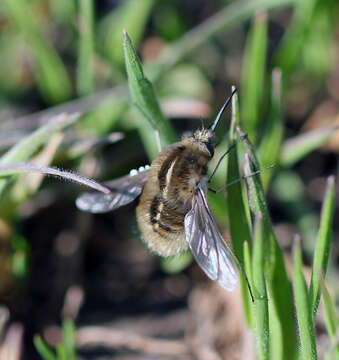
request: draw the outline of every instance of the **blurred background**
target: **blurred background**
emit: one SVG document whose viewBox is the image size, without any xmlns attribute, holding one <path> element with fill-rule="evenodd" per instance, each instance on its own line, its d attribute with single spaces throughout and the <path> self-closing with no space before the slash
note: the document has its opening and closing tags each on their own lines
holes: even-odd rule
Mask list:
<svg viewBox="0 0 339 360">
<path fill-rule="evenodd" d="M 339 120 L 339 3 L 335 0 L 260 0 L 256 1 L 190 0 L 1 0 L 0 7 L 0 150 L 3 155 L 63 112 L 82 114 L 77 120 L 52 131 L 28 156 L 32 162 L 71 169 L 89 177 L 103 181 L 127 174 L 132 169 L 149 163 L 157 153 L 152 130 L 133 106 L 129 93 L 124 63 L 122 30 L 126 29 L 143 63 L 145 74 L 153 84 L 164 114 L 176 131 L 177 137 L 201 126 L 201 118 L 208 125 L 235 84 L 239 91 L 241 123 L 258 150 L 262 166 L 277 164 L 275 171 L 263 177 L 268 193 L 268 202 L 278 240 L 286 255 L 286 266 L 289 271 L 291 243 L 294 233 L 301 233 L 306 265 L 310 265 L 319 223 L 319 217 L 327 176 L 338 173 Z M 73 203 L 83 188 L 55 179 L 29 174 L 0 184 L 0 329 L 2 333 L 1 358 L 41 359 L 33 345 L 33 335 L 40 334 L 48 346 L 54 347 L 76 325 L 79 359 L 250 359 L 254 348 L 243 318 L 240 293 L 226 293 L 208 280 L 187 253 L 176 259 L 163 260 L 149 253 L 141 241 L 135 219 L 135 203 L 103 215 L 82 214 Z M 339 299 L 339 213 L 337 204 L 334 223 L 334 237 L 328 277 L 334 297 Z M 327 343 L 321 312 L 317 329 L 320 354 Z M 216 200 L 210 199 L 216 218 L 228 237 L 224 216 Z M 229 111 L 218 128 L 217 136 L 221 139 L 229 129 L 230 115 Z M 221 169 L 217 177 L 220 184 L 226 183 L 226 172 Z M 27 161 L 22 153 L 12 162 Z"/>
</svg>

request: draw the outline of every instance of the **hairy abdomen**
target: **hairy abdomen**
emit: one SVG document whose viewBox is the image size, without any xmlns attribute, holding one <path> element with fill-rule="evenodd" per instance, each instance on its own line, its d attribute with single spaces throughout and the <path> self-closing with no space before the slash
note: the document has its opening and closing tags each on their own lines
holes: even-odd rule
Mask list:
<svg viewBox="0 0 339 360">
<path fill-rule="evenodd" d="M 143 235 L 144 240 L 150 249 L 162 256 L 168 256 L 175 255 L 188 248 L 185 238 L 184 219 L 186 214 L 190 208 L 195 186 L 206 174 L 206 161 L 186 147 L 179 144 L 166 149 L 158 155 L 152 164 L 150 174 L 143 190 L 137 210 L 137 219 L 139 227 Z"/>
</svg>

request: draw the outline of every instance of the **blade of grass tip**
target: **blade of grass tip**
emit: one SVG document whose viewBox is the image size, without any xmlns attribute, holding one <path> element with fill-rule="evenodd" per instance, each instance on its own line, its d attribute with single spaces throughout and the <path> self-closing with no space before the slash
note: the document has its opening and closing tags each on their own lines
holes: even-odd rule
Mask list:
<svg viewBox="0 0 339 360">
<path fill-rule="evenodd" d="M 264 239 L 265 235 L 264 230 L 262 215 L 261 213 L 257 213 L 255 218 L 254 233 L 253 265 L 253 286 L 256 298 L 255 305 L 255 324 L 257 355 L 259 360 L 265 360 L 270 358 L 269 343 L 269 322 L 268 305 L 264 272 Z"/>
<path fill-rule="evenodd" d="M 62 337 L 67 357 L 67 360 L 75 360 L 76 358 L 75 331 L 75 326 L 73 321 L 69 320 L 64 320 L 63 324 L 62 325 Z"/>
<path fill-rule="evenodd" d="M 6 164 L 4 165 L 0 164 L 0 177 L 9 176 L 26 172 L 35 172 L 50 175 L 57 177 L 83 185 L 103 193 L 108 194 L 111 192 L 108 188 L 93 180 L 72 172 L 63 170 L 53 167 L 42 166 L 30 163 L 16 163 L 14 164 Z"/>
<path fill-rule="evenodd" d="M 239 25 L 253 16 L 257 12 L 287 5 L 294 3 L 295 0 L 257 0 L 255 1 L 234 1 L 225 7 L 220 11 L 192 30 L 178 40 L 166 47 L 161 54 L 158 61 L 162 69 L 162 74 L 175 65 L 187 55 L 210 39 L 210 38 L 219 33 L 230 29 Z"/>
<path fill-rule="evenodd" d="M 24 161 L 28 159 L 50 136 L 59 131 L 73 124 L 78 120 L 79 114 L 62 114 L 53 118 L 45 125 L 41 127 L 28 136 L 23 139 L 4 154 L 0 159 L 0 165 L 5 165 L 11 163 L 15 163 Z M 1 194 L 6 184 L 6 180 L 0 180 L 0 194 Z"/>
<path fill-rule="evenodd" d="M 283 144 L 280 161 L 282 166 L 287 167 L 291 167 L 310 153 L 325 144 L 334 133 L 339 130 L 339 126 L 330 126 L 310 131 L 306 133 L 299 135 L 288 140 Z"/>
<path fill-rule="evenodd" d="M 172 129 L 169 123 L 165 118 L 161 110 L 152 85 L 151 83 L 144 75 L 141 63 L 134 49 L 130 39 L 126 31 L 124 29 L 123 36 L 124 52 L 126 69 L 128 77 L 128 81 L 131 95 L 133 100 L 146 122 L 159 132 L 162 145 L 167 145 L 174 142 L 176 138 Z"/>
<path fill-rule="evenodd" d="M 71 96 L 71 83 L 64 65 L 61 59 L 53 47 L 44 39 L 37 23 L 37 16 L 34 16 L 31 3 L 23 0 L 4 0 L 3 2 L 8 13 L 27 40 L 27 44 L 31 47 L 38 66 L 36 66 L 37 76 L 37 82 L 42 94 L 48 101 L 53 103 L 65 101 Z"/>
<path fill-rule="evenodd" d="M 79 37 L 78 54 L 77 77 L 77 89 L 78 95 L 83 96 L 93 92 L 94 84 L 94 38 L 93 34 L 94 20 L 94 15 L 93 0 L 79 0 Z"/>
<path fill-rule="evenodd" d="M 234 252 L 241 264 L 244 264 L 244 255 L 243 251 L 244 243 L 247 242 L 248 251 L 251 252 L 251 236 L 250 227 L 242 194 L 242 186 L 241 182 L 238 182 L 228 188 L 226 200 L 228 212 L 227 213 L 229 220 L 230 230 Z M 228 155 L 227 168 L 227 183 L 240 179 L 241 175 L 240 175 L 237 146 L 235 146 Z M 232 117 L 229 135 L 230 144 L 237 142 L 235 130 L 236 126 L 239 122 L 239 106 L 237 93 L 234 93 L 232 100 Z M 251 323 L 250 315 L 252 306 L 252 301 L 247 286 L 246 282 L 241 276 L 241 289 L 245 316 L 249 327 Z M 235 88 L 232 86 L 232 93 Z"/>
<path fill-rule="evenodd" d="M 261 12 L 256 14 L 250 30 L 246 44 L 244 58 L 242 68 L 242 105 L 241 109 L 243 125 L 246 131 L 250 136 L 253 142 L 256 143 L 258 139 L 257 138 L 259 122 L 261 118 L 260 113 L 263 101 L 263 95 L 265 87 L 265 71 L 266 63 L 267 41 L 267 12 Z"/>
<path fill-rule="evenodd" d="M 272 71 L 271 88 L 271 102 L 270 109 L 269 122 L 267 125 L 265 133 L 260 145 L 259 152 L 259 156 L 262 166 L 265 167 L 272 164 L 278 164 L 281 150 L 281 146 L 284 134 L 284 123 L 282 107 L 281 80 L 281 70 L 277 68 Z M 268 188 L 269 184 L 273 172 L 269 171 L 261 174 L 263 185 L 265 192 Z"/>
<path fill-rule="evenodd" d="M 295 302 L 301 347 L 300 350 L 302 359 L 307 360 L 316 360 L 317 356 L 315 336 L 308 294 L 305 280 L 302 271 L 302 255 L 300 243 L 300 236 L 295 236 L 293 253 L 294 263 L 293 283 Z"/>
<path fill-rule="evenodd" d="M 339 322 L 339 318 L 335 304 L 335 303 L 328 289 L 324 277 L 321 280 L 321 290 L 323 295 L 325 314 L 326 326 L 329 336 L 332 341 L 333 347 L 332 351 L 335 359 L 339 360 L 339 347 L 338 340 Z"/>
<path fill-rule="evenodd" d="M 270 313 L 269 318 L 275 318 L 281 327 L 273 327 L 280 332 L 272 334 L 271 339 L 271 357 L 275 359 L 285 359 L 294 357 L 296 350 L 296 335 L 294 329 L 294 322 L 293 313 L 294 313 L 291 288 L 288 278 L 282 253 L 275 236 L 266 203 L 263 190 L 259 176 L 249 176 L 259 168 L 255 166 L 255 159 L 252 153 L 247 153 L 245 157 L 245 175 L 250 177 L 246 178 L 250 208 L 254 215 L 261 213 L 263 217 L 264 231 L 266 233 L 264 246 L 265 250 L 265 272 L 269 290 L 270 296 L 274 305 L 274 311 Z M 251 144 L 247 144 L 247 148 L 252 148 Z M 242 140 L 248 142 L 243 136 Z"/>
<path fill-rule="evenodd" d="M 56 356 L 48 347 L 39 335 L 35 335 L 33 340 L 35 347 L 38 352 L 43 359 L 48 360 L 58 360 Z"/>
<path fill-rule="evenodd" d="M 325 276 L 327 269 L 331 244 L 333 239 L 333 222 L 335 206 L 335 176 L 330 176 L 327 181 L 327 188 L 322 207 L 320 225 L 315 248 L 312 269 L 311 283 L 309 293 L 311 301 L 311 306 L 313 318 L 314 319 L 316 315 L 320 298 L 320 287 L 321 273 Z"/>
</svg>

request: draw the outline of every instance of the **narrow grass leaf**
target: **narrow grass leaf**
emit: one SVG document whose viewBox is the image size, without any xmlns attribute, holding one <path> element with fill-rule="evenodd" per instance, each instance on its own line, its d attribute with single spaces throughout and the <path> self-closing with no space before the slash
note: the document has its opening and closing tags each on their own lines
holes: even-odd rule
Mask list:
<svg viewBox="0 0 339 360">
<path fill-rule="evenodd" d="M 329 292 L 324 279 L 322 279 L 321 284 L 321 290 L 323 295 L 325 315 L 326 325 L 327 331 L 332 341 L 333 347 L 332 352 L 334 360 L 339 360 L 339 346 L 338 342 L 339 324 L 339 318 L 335 304 L 333 299 Z"/>
<path fill-rule="evenodd" d="M 295 301 L 300 340 L 301 344 L 300 352 L 303 360 L 316 360 L 317 356 L 315 336 L 309 299 L 305 280 L 302 271 L 302 255 L 299 236 L 295 240 L 293 256 L 294 258 L 294 265 L 293 284 Z"/>
<path fill-rule="evenodd" d="M 247 276 L 249 283 L 249 284 L 253 285 L 252 263 L 251 253 L 247 240 L 243 243 L 244 263 L 244 270 Z M 247 323 L 249 327 L 249 328 L 254 329 L 255 326 L 254 321 L 254 315 L 253 313 L 254 309 L 252 300 L 248 294 L 246 298 L 246 304 L 243 299 L 244 307 L 244 311 Z M 246 289 L 247 291 L 248 293 L 248 289 Z"/>
<path fill-rule="evenodd" d="M 35 60 L 37 64 L 36 68 L 37 80 L 41 93 L 49 103 L 55 103 L 67 100 L 71 95 L 71 83 L 64 65 L 62 61 L 57 53 L 47 40 L 43 38 L 41 29 L 36 21 L 37 17 L 33 13 L 31 3 L 23 0 L 4 0 L 5 8 L 8 12 L 8 14 L 13 20 L 27 41 L 33 52 Z"/>
<path fill-rule="evenodd" d="M 234 251 L 241 264 L 244 265 L 244 255 L 243 251 L 245 241 L 247 244 L 248 251 L 251 252 L 251 237 L 250 226 L 246 212 L 246 208 L 244 203 L 244 199 L 242 195 L 242 186 L 241 182 L 237 182 L 228 188 L 226 200 L 228 209 L 227 213 L 229 221 L 231 237 Z M 240 174 L 238 156 L 237 145 L 228 153 L 227 164 L 227 183 L 240 179 L 241 175 Z M 239 123 L 239 107 L 237 94 L 235 93 L 232 99 L 232 118 L 229 136 L 229 143 L 233 144 L 237 141 L 235 128 Z M 247 322 L 250 326 L 251 322 L 250 315 L 251 313 L 252 303 L 245 279 L 241 278 L 241 287 L 244 310 Z"/>
<path fill-rule="evenodd" d="M 56 356 L 49 348 L 42 339 L 39 335 L 35 335 L 33 341 L 36 349 L 40 355 L 44 360 L 58 360 Z"/>
<path fill-rule="evenodd" d="M 206 42 L 212 37 L 217 34 L 235 27 L 252 17 L 257 12 L 287 5 L 293 4 L 296 0 L 260 0 L 252 1 L 243 0 L 239 1 L 234 1 L 225 7 L 220 11 L 206 20 L 198 26 L 188 32 L 178 40 L 166 47 L 160 55 L 159 60 L 163 73 L 164 72 L 175 65 L 193 51 Z"/>
<path fill-rule="evenodd" d="M 51 118 L 49 122 L 38 129 L 18 143 L 14 146 L 0 158 L 0 164 L 4 165 L 9 163 L 22 161 L 28 159 L 37 149 L 40 146 L 51 136 L 55 133 L 75 123 L 79 117 L 79 114 L 66 114 L 64 113 Z"/>
<path fill-rule="evenodd" d="M 75 332 L 76 333 L 74 322 L 70 320 L 65 320 L 62 325 L 62 334 L 63 344 L 65 348 L 65 351 L 67 355 L 67 360 L 75 360 L 76 358 Z"/>
<path fill-rule="evenodd" d="M 249 135 L 255 144 L 257 141 L 257 137 L 260 118 L 260 111 L 262 108 L 265 85 L 266 49 L 267 51 L 267 15 L 264 11 L 256 14 L 249 33 L 246 45 L 242 69 L 242 97 L 242 123 L 245 130 Z"/>
<path fill-rule="evenodd" d="M 56 351 L 58 360 L 70 360 L 72 359 L 68 359 L 67 356 L 64 345 L 62 344 L 58 344 L 56 347 Z"/>
<path fill-rule="evenodd" d="M 49 5 L 51 8 L 52 16 L 62 23 L 69 24 L 74 20 L 74 16 L 76 16 L 77 6 L 77 0 L 51 0 L 49 1 Z"/>
<path fill-rule="evenodd" d="M 291 287 L 288 279 L 283 257 L 282 253 L 275 236 L 267 207 L 261 182 L 260 175 L 247 177 L 246 182 L 248 189 L 249 204 L 254 215 L 261 213 L 263 217 L 264 231 L 266 235 L 265 250 L 265 272 L 269 293 L 274 305 L 275 314 L 279 320 L 281 333 L 272 337 L 278 344 L 271 343 L 272 358 L 279 359 L 293 358 L 296 350 L 296 335 L 294 331 L 293 305 Z M 239 134 L 242 141 L 249 152 L 245 155 L 245 175 L 248 176 L 259 169 L 258 162 L 253 151 L 252 145 L 242 131 L 238 129 Z M 276 349 L 282 349 L 282 352 L 276 353 Z"/>
<path fill-rule="evenodd" d="M 50 120 L 50 122 L 43 126 L 38 129 L 30 135 L 26 137 L 14 146 L 8 151 L 0 158 L 0 165 L 6 165 L 12 163 L 22 162 L 26 160 L 51 136 L 55 133 L 75 123 L 79 116 L 78 114 L 62 114 Z M 6 180 L 0 180 L 0 195 L 3 190 L 6 183 Z"/>
<path fill-rule="evenodd" d="M 94 84 L 94 37 L 93 33 L 94 19 L 94 15 L 93 0 L 79 0 L 79 35 L 78 54 L 77 77 L 77 92 L 79 96 L 83 96 L 93 92 Z"/>
<path fill-rule="evenodd" d="M 286 81 L 283 82 L 287 84 L 287 78 L 289 78 L 293 70 L 300 59 L 308 33 L 313 23 L 313 14 L 318 0 L 300 0 L 295 2 L 295 9 L 292 20 L 278 50 L 275 54 L 276 64 L 283 70 Z"/>
<path fill-rule="evenodd" d="M 264 250 L 265 236 L 262 215 L 259 211 L 255 217 L 254 232 L 253 265 L 253 286 L 256 298 L 255 305 L 255 324 L 256 340 L 257 356 L 258 360 L 266 360 L 270 358 L 269 343 L 269 321 L 268 304 L 264 271 Z"/>
<path fill-rule="evenodd" d="M 156 0 L 124 0 L 119 7 L 115 7 L 113 11 L 104 19 L 100 27 L 99 35 L 102 40 L 103 38 L 103 50 L 106 56 L 111 60 L 112 64 L 118 66 L 123 64 L 124 60 L 124 54 L 123 47 L 121 43 L 121 33 L 125 28 L 133 39 L 134 45 L 138 48 L 141 39 L 145 30 L 146 25 L 155 1 Z"/>
<path fill-rule="evenodd" d="M 331 244 L 333 237 L 333 222 L 335 206 L 335 176 L 330 176 L 327 181 L 327 187 L 325 196 L 322 207 L 320 226 L 314 253 L 311 282 L 309 294 L 310 294 L 312 314 L 314 319 L 316 315 L 320 298 L 320 288 L 321 276 L 325 276 L 327 269 Z"/>
<path fill-rule="evenodd" d="M 135 51 L 126 31 L 124 31 L 124 49 L 126 70 L 128 75 L 128 81 L 131 95 L 134 102 L 146 121 L 155 129 L 158 131 L 161 140 L 161 144 L 164 146 L 174 142 L 176 138 L 170 125 L 164 116 L 161 110 L 152 85 L 151 83 L 144 75 L 141 63 Z"/>
<path fill-rule="evenodd" d="M 339 126 L 330 126 L 328 127 L 320 128 L 295 137 L 288 140 L 283 144 L 280 160 L 282 166 L 286 167 L 290 167 L 302 159 L 310 153 L 325 144 L 330 137 L 337 131 L 339 131 Z"/>
<path fill-rule="evenodd" d="M 263 167 L 278 163 L 279 161 L 284 132 L 284 124 L 282 107 L 281 88 L 281 73 L 280 69 L 274 69 L 272 73 L 271 84 L 271 97 L 270 112 L 268 118 L 268 123 L 258 151 L 260 160 Z M 272 175 L 272 171 L 264 171 L 261 175 L 264 190 L 267 190 Z"/>
</svg>

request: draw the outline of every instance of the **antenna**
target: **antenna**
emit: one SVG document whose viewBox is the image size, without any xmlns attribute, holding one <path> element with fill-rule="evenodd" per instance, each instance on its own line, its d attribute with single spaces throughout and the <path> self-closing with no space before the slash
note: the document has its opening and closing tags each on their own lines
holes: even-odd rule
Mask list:
<svg viewBox="0 0 339 360">
<path fill-rule="evenodd" d="M 235 87 L 230 96 L 229 96 L 224 104 L 220 110 L 216 118 L 213 123 L 210 127 L 209 130 L 212 132 L 214 132 L 217 125 L 224 111 L 230 102 L 233 96 L 237 90 Z"/>
</svg>

